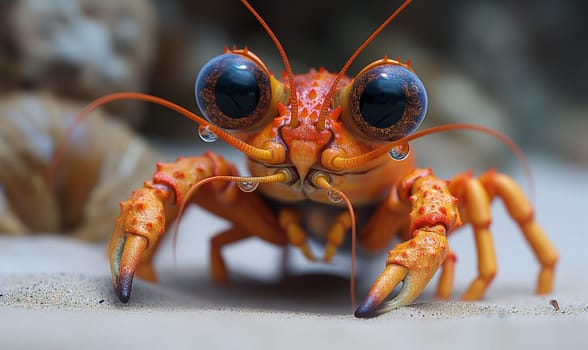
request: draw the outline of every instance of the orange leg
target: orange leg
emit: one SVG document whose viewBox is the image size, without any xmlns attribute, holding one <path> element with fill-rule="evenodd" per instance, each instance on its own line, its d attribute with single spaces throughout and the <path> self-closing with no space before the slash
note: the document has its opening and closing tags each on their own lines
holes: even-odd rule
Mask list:
<svg viewBox="0 0 588 350">
<path fill-rule="evenodd" d="M 411 206 L 411 210 L 409 215 L 410 223 L 409 227 L 410 239 L 398 245 L 389 252 L 385 268 L 373 285 L 364 301 L 355 312 L 356 317 L 372 317 L 395 308 L 409 304 L 420 295 L 432 277 L 445 260 L 449 252 L 446 235 L 461 224 L 457 208 L 456 200 L 450 193 L 445 182 L 436 178 L 430 170 L 419 169 L 415 171 L 404 179 L 398 189 L 398 198 Z M 391 300 L 384 303 L 385 298 L 389 295 L 401 281 L 402 287 L 397 295 Z"/>
<path fill-rule="evenodd" d="M 457 259 L 455 253 L 450 249 L 446 258 L 441 267 L 441 273 L 438 284 L 437 288 L 436 293 L 437 298 L 444 300 L 450 300 L 453 289 L 453 285 L 455 269 L 455 264 Z"/>
<path fill-rule="evenodd" d="M 401 232 L 408 231 L 410 206 L 406 201 L 401 201 L 398 197 L 397 189 L 393 188 L 388 196 L 381 206 L 376 211 L 372 216 L 365 227 L 361 231 L 358 239 L 361 247 L 371 252 L 379 252 L 389 247 L 392 240 Z"/>
<path fill-rule="evenodd" d="M 242 240 L 251 237 L 248 233 L 242 230 L 231 228 L 212 237 L 210 241 L 210 268 L 212 277 L 214 281 L 220 284 L 228 284 L 229 276 L 225 261 L 221 253 L 223 247 Z"/>
<path fill-rule="evenodd" d="M 536 293 L 541 294 L 551 293 L 553 287 L 554 273 L 555 268 L 558 258 L 558 254 L 554 247 L 534 218 L 534 210 L 522 191 L 515 181 L 506 175 L 490 171 L 484 174 L 480 177 L 480 181 L 488 193 L 491 198 L 497 196 L 502 199 L 510 215 L 518 224 L 526 240 L 530 246 L 541 266 L 537 283 Z"/>
<path fill-rule="evenodd" d="M 279 221 L 287 236 L 290 244 L 298 248 L 309 261 L 317 261 L 307 242 L 307 236 L 300 224 L 300 213 L 295 209 L 287 208 L 280 210 L 278 215 Z M 345 234 L 351 226 L 351 220 L 348 212 L 343 212 L 336 217 L 328 231 L 325 237 L 326 239 L 325 250 L 323 260 L 325 262 L 330 262 L 345 238 Z"/>
<path fill-rule="evenodd" d="M 290 244 L 298 248 L 309 261 L 314 261 L 316 260 L 307 242 L 307 238 L 306 234 L 300 225 L 300 213 L 295 209 L 286 208 L 280 211 L 278 215 L 280 225 L 286 233 L 286 235 Z"/>
<path fill-rule="evenodd" d="M 459 199 L 460 207 L 460 212 L 465 223 L 468 222 L 472 225 L 474 232 L 474 237 L 478 258 L 478 275 L 470 285 L 462 297 L 465 300 L 477 300 L 482 298 L 497 272 L 497 265 L 496 258 L 492 236 L 489 228 L 491 221 L 490 200 L 485 189 L 479 180 L 471 177 L 470 173 L 465 173 L 453 179 L 450 183 L 450 188 L 455 196 Z"/>
<path fill-rule="evenodd" d="M 220 157 L 212 153 L 207 153 L 202 156 L 187 158 L 179 158 L 176 162 L 168 164 L 159 164 L 152 181 L 147 181 L 144 188 L 134 191 L 129 199 L 121 203 L 121 214 L 110 242 L 109 249 L 114 288 L 121 301 L 125 302 L 129 300 L 134 275 L 151 280 L 157 279 L 152 266 L 152 259 L 162 235 L 178 215 L 178 209 L 185 200 L 185 196 L 195 183 L 214 175 L 236 175 L 235 167 Z M 214 279 L 227 279 L 222 276 L 224 263 L 220 254 L 221 240 L 228 240 L 225 244 L 250 236 L 255 236 L 274 244 L 281 245 L 287 244 L 286 235 L 280 227 L 275 216 L 256 193 L 247 193 L 240 191 L 234 183 L 216 181 L 204 185 L 190 201 L 195 203 L 207 210 L 232 222 L 234 231 L 220 235 L 211 256 L 211 266 Z"/>
<path fill-rule="evenodd" d="M 345 237 L 345 233 L 350 229 L 351 225 L 351 217 L 349 212 L 345 211 L 337 216 L 334 221 L 332 225 L 328 231 L 326 237 L 326 244 L 323 259 L 324 262 L 328 262 L 331 261 L 337 250 L 343 242 Z"/>
<path fill-rule="evenodd" d="M 477 300 L 483 297 L 486 290 L 496 274 L 497 267 L 493 244 L 489 226 L 491 222 L 490 203 L 493 198 L 497 196 L 502 199 L 511 217 L 516 221 L 541 265 L 536 292 L 540 294 L 549 293 L 553 286 L 554 270 L 558 257 L 557 252 L 535 220 L 533 208 L 518 185 L 509 176 L 492 171 L 488 171 L 478 179 L 473 179 L 469 173 L 459 175 L 451 181 L 450 186 L 452 193 L 460 199 L 460 207 L 464 220 L 471 223 L 474 230 L 478 260 L 478 268 L 479 274 L 461 298 L 468 300 Z"/>
</svg>

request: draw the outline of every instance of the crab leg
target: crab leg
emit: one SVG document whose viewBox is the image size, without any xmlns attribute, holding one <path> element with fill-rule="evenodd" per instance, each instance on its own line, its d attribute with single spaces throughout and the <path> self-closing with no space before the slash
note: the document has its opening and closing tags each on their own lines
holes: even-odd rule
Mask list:
<svg viewBox="0 0 588 350">
<path fill-rule="evenodd" d="M 307 242 L 307 238 L 306 234 L 299 223 L 300 215 L 298 211 L 294 209 L 282 209 L 278 214 L 280 226 L 285 230 L 289 243 L 293 246 L 298 248 L 309 261 L 314 261 L 316 260 Z"/>
<path fill-rule="evenodd" d="M 332 226 L 327 233 L 326 238 L 326 244 L 323 259 L 324 262 L 328 262 L 332 260 L 337 250 L 343 242 L 347 231 L 351 226 L 351 217 L 349 212 L 343 212 L 336 217 Z"/>
<path fill-rule="evenodd" d="M 449 250 L 446 235 L 461 224 L 455 197 L 451 195 L 444 181 L 437 179 L 429 169 L 418 169 L 404 179 L 398 189 L 398 198 L 402 201 L 409 202 L 411 206 L 409 231 L 411 236 L 409 240 L 397 245 L 388 255 L 386 262 L 386 267 L 376 280 L 365 299 L 355 312 L 356 317 L 373 317 L 395 308 L 409 304 L 420 295 L 429 281 L 447 257 Z M 389 295 L 401 281 L 402 287 L 397 295 L 390 301 L 384 302 L 385 298 Z"/>
<path fill-rule="evenodd" d="M 175 163 L 159 164 L 152 181 L 145 182 L 144 188 L 134 191 L 128 199 L 121 203 L 121 213 L 109 245 L 109 250 L 114 289 L 120 300 L 126 303 L 129 299 L 134 275 L 150 281 L 156 281 L 156 275 L 152 265 L 152 259 L 161 237 L 172 222 L 176 219 L 180 205 L 185 201 L 185 197 L 195 183 L 215 175 L 237 175 L 234 166 L 215 154 L 209 152 L 199 157 L 179 158 Z M 233 228 L 211 239 L 211 269 L 215 280 L 221 282 L 228 281 L 228 274 L 220 252 L 222 246 L 253 236 L 277 245 L 285 245 L 287 240 L 274 215 L 257 194 L 241 192 L 234 183 L 218 181 L 203 185 L 191 201 L 207 210 L 232 222 Z"/>
<path fill-rule="evenodd" d="M 210 270 L 213 280 L 219 284 L 227 284 L 229 281 L 229 274 L 223 257 L 221 253 L 222 247 L 242 240 L 251 237 L 247 232 L 235 228 L 231 228 L 212 237 L 210 241 Z"/>
<path fill-rule="evenodd" d="M 465 223 L 470 223 L 474 232 L 474 238 L 478 259 L 478 275 L 470 285 L 462 297 L 465 300 L 477 300 L 481 298 L 495 277 L 497 270 L 497 264 L 496 257 L 492 235 L 489 228 L 491 221 L 490 200 L 486 191 L 478 179 L 472 177 L 469 172 L 455 177 L 449 184 L 452 193 L 458 197 L 460 201 L 460 212 Z"/>
<path fill-rule="evenodd" d="M 464 222 L 472 224 L 478 259 L 478 275 L 461 298 L 467 300 L 477 300 L 482 298 L 493 279 L 497 270 L 496 260 L 492 238 L 489 228 L 491 221 L 490 202 L 495 197 L 501 197 L 511 217 L 516 221 L 541 265 L 537 286 L 537 293 L 542 294 L 550 292 L 552 288 L 554 271 L 558 256 L 556 251 L 541 228 L 534 219 L 534 210 L 522 191 L 516 183 L 509 177 L 492 170 L 475 179 L 469 172 L 456 176 L 449 184 L 452 193 L 459 198 L 461 212 Z"/>
<path fill-rule="evenodd" d="M 450 299 L 453 289 L 453 285 L 455 269 L 455 266 L 457 258 L 454 252 L 450 249 L 446 258 L 441 267 L 441 272 L 437 288 L 436 293 L 437 298 L 444 300 Z"/>
<path fill-rule="evenodd" d="M 541 266 L 537 282 L 536 293 L 541 294 L 550 293 L 553 287 L 554 273 L 558 258 L 558 253 L 542 229 L 535 220 L 533 208 L 516 182 L 506 175 L 492 171 L 488 171 L 479 178 L 480 183 L 484 186 L 490 198 L 497 196 L 502 199 L 510 215 L 518 224 L 526 240 L 530 246 Z"/>
</svg>

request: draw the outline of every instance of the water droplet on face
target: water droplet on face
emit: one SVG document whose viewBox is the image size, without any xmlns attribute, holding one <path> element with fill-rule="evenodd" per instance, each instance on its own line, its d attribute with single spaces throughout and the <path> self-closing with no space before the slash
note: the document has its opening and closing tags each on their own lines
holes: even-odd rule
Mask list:
<svg viewBox="0 0 588 350">
<path fill-rule="evenodd" d="M 218 136 L 213 132 L 209 129 L 209 126 L 200 126 L 198 129 L 198 133 L 200 138 L 205 142 L 210 143 L 215 142 L 218 138 Z"/>
<path fill-rule="evenodd" d="M 389 153 L 390 157 L 395 160 L 399 161 L 403 160 L 407 158 L 410 152 L 410 148 L 409 144 L 402 144 L 391 149 Z"/>
<path fill-rule="evenodd" d="M 339 192 L 333 189 L 329 189 L 327 192 L 327 195 L 329 199 L 332 203 L 338 203 L 342 201 L 343 199 Z"/>
<path fill-rule="evenodd" d="M 252 192 L 254 191 L 258 188 L 259 184 L 258 182 L 242 181 L 240 182 L 238 182 L 238 186 L 241 191 L 246 192 Z"/>
</svg>

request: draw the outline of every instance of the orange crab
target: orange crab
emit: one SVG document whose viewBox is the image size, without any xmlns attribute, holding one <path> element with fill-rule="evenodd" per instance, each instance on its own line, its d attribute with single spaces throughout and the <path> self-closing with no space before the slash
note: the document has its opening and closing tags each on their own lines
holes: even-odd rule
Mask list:
<svg viewBox="0 0 588 350">
<path fill-rule="evenodd" d="M 482 298 L 496 273 L 496 259 L 489 225 L 491 220 L 490 201 L 500 196 L 512 217 L 519 225 L 541 266 L 536 291 L 542 294 L 552 290 L 557 253 L 534 218 L 533 208 L 517 184 L 506 175 L 491 170 L 476 178 L 468 171 L 448 181 L 437 178 L 430 169 L 416 169 L 407 142 L 427 134 L 454 129 L 471 129 L 497 136 L 520 155 L 518 148 L 498 132 L 474 125 L 446 125 L 414 133 L 426 114 L 427 98 L 424 86 L 409 64 L 385 57 L 367 66 L 352 79 L 344 75 L 358 54 L 412 1 L 405 1 L 353 54 L 337 75 L 322 69 L 294 76 L 281 44 L 261 17 L 245 0 L 241 0 L 269 34 L 279 51 L 285 67 L 284 82 L 278 81 L 249 49 L 232 49 L 208 62 L 198 76 L 195 88 L 197 102 L 206 120 L 168 101 L 144 94 L 122 93 L 105 96 L 89 106 L 81 115 L 109 101 L 132 98 L 161 104 L 177 111 L 200 124 L 200 135 L 206 140 L 220 138 L 246 155 L 251 176 L 239 176 L 234 165 L 210 151 L 197 157 L 179 158 L 174 163 L 158 164 L 153 178 L 121 204 L 121 211 L 109 248 L 114 290 L 122 302 L 129 301 L 134 275 L 152 281 L 156 280 L 152 259 L 163 234 L 181 214 L 186 203 L 193 203 L 229 221 L 233 226 L 210 239 L 210 266 L 213 279 L 220 283 L 228 282 L 229 274 L 221 253 L 224 246 L 253 237 L 281 246 L 291 245 L 298 248 L 310 260 L 329 261 L 348 237 L 354 254 L 356 242 L 366 251 L 377 252 L 388 248 L 395 237 L 403 241 L 390 250 L 384 269 L 355 313 L 356 317 L 370 317 L 410 303 L 421 293 L 439 268 L 441 272 L 437 294 L 441 298 L 449 298 L 452 293 L 455 257 L 447 241 L 448 235 L 466 222 L 473 227 L 478 257 L 478 275 L 462 297 L 468 301 Z M 322 257 L 317 257 L 306 242 L 309 236 L 325 242 Z M 403 288 L 390 301 L 384 301 L 400 282 Z M 354 267 L 352 263 L 351 291 L 353 300 Z"/>
</svg>

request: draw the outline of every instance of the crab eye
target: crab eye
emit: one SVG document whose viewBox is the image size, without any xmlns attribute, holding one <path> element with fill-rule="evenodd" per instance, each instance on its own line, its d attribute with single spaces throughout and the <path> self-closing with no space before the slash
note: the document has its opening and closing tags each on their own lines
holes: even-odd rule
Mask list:
<svg viewBox="0 0 588 350">
<path fill-rule="evenodd" d="M 410 70 L 401 65 L 391 63 L 375 64 L 360 73 L 354 80 L 349 91 L 348 102 L 349 113 L 351 121 L 357 129 L 367 137 L 388 141 L 397 140 L 414 132 L 424 119 L 427 106 L 427 99 L 426 92 L 422 83 L 416 75 Z"/>
<path fill-rule="evenodd" d="M 253 126 L 268 114 L 271 98 L 271 85 L 268 72 L 256 62 L 245 55 L 228 53 L 213 58 L 202 68 L 196 80 L 195 91 L 197 103 L 203 114 L 208 120 L 225 129 L 245 129 Z"/>
</svg>

